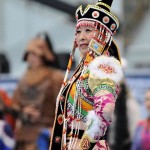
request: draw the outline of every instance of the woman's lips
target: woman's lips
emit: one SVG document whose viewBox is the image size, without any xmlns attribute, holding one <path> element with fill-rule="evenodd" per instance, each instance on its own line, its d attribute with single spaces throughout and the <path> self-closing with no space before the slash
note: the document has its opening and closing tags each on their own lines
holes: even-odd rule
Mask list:
<svg viewBox="0 0 150 150">
<path fill-rule="evenodd" d="M 89 45 L 85 43 L 82 44 L 81 44 L 78 46 L 85 48 L 83 47 L 87 47 Z"/>
</svg>

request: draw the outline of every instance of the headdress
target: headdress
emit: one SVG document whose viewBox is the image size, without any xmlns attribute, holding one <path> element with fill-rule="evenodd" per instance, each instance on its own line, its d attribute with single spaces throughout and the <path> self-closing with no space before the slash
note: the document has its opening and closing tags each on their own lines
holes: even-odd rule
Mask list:
<svg viewBox="0 0 150 150">
<path fill-rule="evenodd" d="M 118 50 L 112 39 L 112 37 L 115 33 L 119 26 L 119 22 L 116 16 L 110 12 L 110 10 L 113 0 L 97 0 L 99 1 L 95 4 L 97 5 L 89 5 L 83 10 L 82 4 L 78 9 L 77 8 L 75 15 L 77 22 L 76 28 L 77 27 L 86 25 L 85 26 L 91 25 L 89 26 L 94 26 L 100 31 L 98 37 L 94 37 L 94 39 L 92 39 L 89 45 L 90 49 L 91 49 L 98 53 L 102 53 L 107 46 L 107 50 L 108 49 L 113 46 L 115 57 L 119 60 L 120 60 Z M 103 42 L 101 42 L 101 40 L 104 36 L 105 38 Z M 114 44 L 111 46 L 112 42 Z M 97 51 L 96 49 L 97 47 Z"/>
<path fill-rule="evenodd" d="M 112 35 L 113 35 L 115 31 L 116 31 L 119 26 L 119 22 L 117 18 L 110 12 L 110 8 L 112 3 L 112 0 L 99 0 L 97 4 L 95 5 L 88 5 L 85 9 L 85 10 L 82 9 L 82 5 L 78 8 L 76 12 L 76 16 L 77 24 L 81 21 L 85 20 L 88 21 L 94 21 L 105 27 L 110 33 Z"/>
</svg>

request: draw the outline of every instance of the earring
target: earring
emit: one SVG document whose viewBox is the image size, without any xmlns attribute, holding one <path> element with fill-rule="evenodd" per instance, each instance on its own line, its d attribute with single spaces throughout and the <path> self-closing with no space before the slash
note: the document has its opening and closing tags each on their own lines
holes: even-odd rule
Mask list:
<svg viewBox="0 0 150 150">
<path fill-rule="evenodd" d="M 74 44 L 77 49 L 78 45 L 76 41 L 75 39 Z"/>
</svg>

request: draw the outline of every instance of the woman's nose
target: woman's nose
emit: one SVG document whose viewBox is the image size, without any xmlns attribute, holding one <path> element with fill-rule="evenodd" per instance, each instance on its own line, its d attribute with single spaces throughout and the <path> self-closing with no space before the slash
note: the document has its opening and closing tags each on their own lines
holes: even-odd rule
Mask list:
<svg viewBox="0 0 150 150">
<path fill-rule="evenodd" d="M 80 40 L 85 40 L 86 39 L 86 35 L 85 32 L 82 31 L 80 35 Z"/>
</svg>

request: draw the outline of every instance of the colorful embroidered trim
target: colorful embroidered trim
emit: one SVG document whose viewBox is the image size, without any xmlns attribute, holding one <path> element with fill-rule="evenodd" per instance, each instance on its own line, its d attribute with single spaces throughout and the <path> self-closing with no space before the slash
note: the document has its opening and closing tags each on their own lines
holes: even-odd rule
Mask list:
<svg viewBox="0 0 150 150">
<path fill-rule="evenodd" d="M 101 90 L 106 90 L 110 92 L 115 96 L 113 97 L 116 97 L 116 93 L 111 86 L 110 86 L 106 84 L 102 84 L 98 86 L 94 89 L 93 93 L 94 95 Z"/>
<path fill-rule="evenodd" d="M 81 114 L 85 117 L 86 116 L 88 111 L 93 109 L 93 106 L 90 105 L 84 101 L 85 102 L 82 102 Z M 70 110 L 73 105 L 74 101 L 69 95 L 69 100 L 68 98 L 70 105 L 67 106 L 70 107 Z M 76 110 L 78 110 L 78 107 L 80 106 L 77 106 Z"/>
<path fill-rule="evenodd" d="M 81 139 L 80 148 L 83 150 L 89 149 L 91 145 L 90 142 L 90 137 L 89 139 L 88 135 L 83 135 L 83 138 Z"/>
<path fill-rule="evenodd" d="M 89 101 L 91 100 L 85 99 L 85 98 L 81 93 L 82 97 L 82 99 L 80 96 L 80 98 L 82 102 L 81 111 L 82 115 L 86 116 L 88 111 L 93 109 L 93 102 Z M 72 106 L 74 102 L 74 98 L 73 100 L 74 96 L 74 95 L 76 91 L 75 86 L 76 88 L 76 84 L 74 83 L 71 89 L 68 99 Z M 78 105 L 77 108 L 75 109 L 78 109 Z"/>
</svg>

